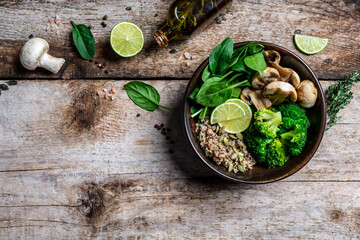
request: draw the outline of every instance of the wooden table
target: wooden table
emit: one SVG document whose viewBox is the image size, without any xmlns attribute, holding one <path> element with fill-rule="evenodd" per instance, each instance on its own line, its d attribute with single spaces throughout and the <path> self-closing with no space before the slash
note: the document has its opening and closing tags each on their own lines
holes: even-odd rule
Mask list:
<svg viewBox="0 0 360 240">
<path fill-rule="evenodd" d="M 0 102 L 0 239 L 7 239 L 207 239 L 360 239 L 360 150 L 359 145 L 360 103 L 360 83 L 354 86 L 354 99 L 349 107 L 341 112 L 342 117 L 338 124 L 327 132 L 316 155 L 305 167 L 293 176 L 275 183 L 263 185 L 236 184 L 215 177 L 196 157 L 186 140 L 182 130 L 180 109 L 185 88 L 193 72 L 215 46 L 228 36 L 236 41 L 259 40 L 277 43 L 297 53 L 313 68 L 324 88 L 352 72 L 360 70 L 360 0 L 339 1 L 323 0 L 309 1 L 291 0 L 235 1 L 230 11 L 224 15 L 221 24 L 214 24 L 189 40 L 172 44 L 162 49 L 154 45 L 152 35 L 166 16 L 170 0 L 109 1 L 0 1 L 0 81 L 18 80 L 18 84 L 1 93 Z M 20 65 L 18 52 L 31 34 L 49 41 L 52 55 L 66 58 L 66 64 L 59 74 L 53 75 L 45 70 L 27 71 Z M 116 56 L 108 44 L 111 27 L 121 21 L 134 22 L 142 28 L 146 38 L 144 50 L 135 57 L 127 59 Z M 122 85 L 137 78 L 156 87 L 161 95 L 161 104 L 175 108 L 171 111 L 159 109 L 154 112 L 148 112 L 137 107 L 126 95 Z M 92 26 L 97 48 L 94 63 L 81 59 L 72 42 L 70 20 Z M 322 53 L 306 57 L 295 49 L 292 38 L 297 29 L 303 33 L 329 38 L 329 44 Z M 114 87 L 118 90 L 113 101 L 96 97 L 96 91 Z M 153 127 L 157 123 L 163 123 L 172 130 L 168 139 Z M 50 24 L 49 19 L 57 16 L 62 23 L 59 27 Z M 184 51 L 197 58 L 189 61 L 183 57 Z M 108 15 L 107 26 L 102 28 L 103 15 Z M 105 65 L 104 70 L 96 66 L 95 61 Z"/>
</svg>

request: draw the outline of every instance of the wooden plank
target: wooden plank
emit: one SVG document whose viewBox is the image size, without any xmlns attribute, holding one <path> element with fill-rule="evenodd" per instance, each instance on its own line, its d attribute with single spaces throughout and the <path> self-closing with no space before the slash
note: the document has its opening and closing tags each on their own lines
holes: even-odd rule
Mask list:
<svg viewBox="0 0 360 240">
<path fill-rule="evenodd" d="M 360 44 L 357 38 L 360 30 L 360 21 L 359 0 L 353 1 L 303 1 L 295 0 L 287 1 L 283 0 L 275 2 L 269 0 L 261 1 L 235 1 L 230 11 L 223 16 L 227 19 L 220 24 L 214 24 L 187 41 L 172 44 L 168 47 L 161 49 L 155 46 L 152 35 L 166 17 L 168 7 L 172 0 L 164 0 L 151 3 L 145 0 L 137 1 L 71 1 L 60 0 L 51 2 L 37 1 L 0 1 L 0 13 L 2 17 L 0 24 L 1 33 L 0 40 L 0 63 L 2 67 L 0 78 L 60 78 L 64 79 L 105 78 L 117 79 L 132 78 L 190 78 L 195 69 L 208 55 L 211 50 L 226 37 L 231 36 L 236 42 L 255 39 L 279 44 L 299 54 L 314 70 L 320 79 L 339 79 L 353 71 L 360 71 L 360 52 L 355 50 L 360 48 Z M 58 75 L 53 75 L 44 70 L 28 71 L 21 66 L 18 59 L 18 53 L 30 34 L 47 39 L 51 45 L 50 53 L 55 56 L 65 58 L 67 62 L 63 70 Z M 143 30 L 146 40 L 144 49 L 138 56 L 128 59 L 120 58 L 113 53 L 108 43 L 110 28 L 120 21 L 129 21 L 138 24 Z M 100 69 L 94 64 L 80 58 L 71 40 L 71 29 L 70 20 L 80 23 L 91 25 L 97 43 L 96 60 L 106 65 L 106 69 Z M 292 41 L 293 32 L 299 29 L 305 34 L 330 38 L 328 46 L 323 52 L 312 56 L 305 56 L 296 50 Z M 64 24 L 57 29 L 50 29 L 49 19 L 57 15 Z M 197 60 L 187 60 L 182 56 L 184 52 L 189 52 L 192 56 L 196 56 Z M 101 26 L 102 18 L 105 14 L 109 16 L 106 29 Z M 168 53 L 172 49 L 179 50 L 174 54 Z M 130 5 L 131 11 L 125 11 Z M 110 71 L 107 75 L 104 70 Z"/>
<path fill-rule="evenodd" d="M 355 239 L 360 237 L 360 196 L 358 190 L 360 186 L 359 163 L 360 151 L 358 147 L 360 131 L 357 126 L 360 122 L 359 114 L 360 84 L 354 86 L 354 99 L 350 106 L 342 111 L 343 117 L 338 124 L 327 132 L 317 153 L 307 166 L 292 176 L 280 182 L 264 185 L 248 185 L 231 183 L 214 176 L 196 157 L 188 145 L 181 127 L 181 103 L 187 80 L 172 81 L 156 80 L 146 82 L 157 88 L 161 96 L 161 104 L 175 108 L 171 111 L 159 109 L 153 112 L 144 111 L 132 103 L 122 88 L 128 81 L 95 80 L 91 81 L 20 81 L 0 96 L 0 213 L 0 238 L 57 239 L 119 238 L 128 239 L 147 238 L 164 239 L 190 239 L 194 238 L 217 239 L 235 239 L 240 237 L 255 239 L 284 238 L 315 239 Z M 117 91 L 114 101 L 96 97 L 96 91 L 115 87 Z M 169 141 L 152 127 L 157 123 L 163 123 L 171 129 Z M 321 82 L 325 89 L 332 81 Z"/>
<path fill-rule="evenodd" d="M 173 111 L 158 109 L 153 112 L 146 111 L 133 104 L 122 87 L 127 81 L 23 81 L 3 92 L 0 101 L 0 136 L 0 171 L 5 172 L 37 171 L 56 175 L 65 172 L 69 174 L 125 174 L 143 174 L 168 172 L 177 176 L 184 171 L 205 176 L 209 175 L 209 170 L 198 161 L 189 146 L 182 129 L 181 107 L 183 94 L 188 81 L 147 81 L 157 88 L 161 96 L 161 105 L 173 107 Z M 303 170 L 291 177 L 291 181 L 360 181 L 358 160 L 360 155 L 358 144 L 360 132 L 357 126 L 360 122 L 359 114 L 360 84 L 354 86 L 354 99 L 350 106 L 342 111 L 343 116 L 338 125 L 326 132 L 320 148 L 314 158 Z M 118 90 L 114 101 L 97 97 L 96 92 L 105 88 L 110 89 L 115 86 Z M 152 126 L 162 123 L 173 130 L 168 134 L 168 140 Z M 329 83 L 323 82 L 325 89 Z M 339 167 L 339 162 L 346 162 Z"/>
<path fill-rule="evenodd" d="M 360 221 L 359 182 L 345 183 L 326 182 L 322 183 L 310 182 L 281 182 L 265 185 L 252 185 L 236 184 L 215 178 L 194 178 L 178 179 L 165 174 L 157 176 L 129 175 L 113 178 L 103 177 L 107 180 L 82 183 L 78 186 L 73 186 L 79 179 L 71 177 L 57 179 L 56 186 L 49 186 L 38 180 L 36 174 L 26 179 L 30 183 L 37 181 L 37 191 L 44 191 L 43 197 L 38 200 L 48 202 L 45 206 L 21 204 L 15 206 L 1 207 L 0 216 L 0 238 L 59 239 L 86 239 L 93 237 L 100 239 L 109 238 L 144 239 L 148 238 L 163 239 L 236 239 L 240 238 L 263 239 L 275 238 L 300 239 L 356 239 L 360 237 Z M 63 205 L 51 198 L 59 195 L 66 195 L 70 199 L 64 200 Z M 34 191 L 25 190 L 26 194 L 30 196 L 34 195 Z M 6 181 L 14 186 L 16 182 Z M 8 201 L 16 202 L 17 198 Z"/>
</svg>

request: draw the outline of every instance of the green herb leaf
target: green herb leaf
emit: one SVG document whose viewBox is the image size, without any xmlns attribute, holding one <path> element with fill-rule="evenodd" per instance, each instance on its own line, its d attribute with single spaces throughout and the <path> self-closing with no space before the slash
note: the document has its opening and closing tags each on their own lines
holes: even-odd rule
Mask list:
<svg viewBox="0 0 360 240">
<path fill-rule="evenodd" d="M 72 20 L 71 23 L 74 27 L 72 32 L 73 40 L 82 58 L 89 60 L 95 57 L 95 40 L 89 28 L 85 25 L 81 24 L 82 25 L 76 25 Z"/>
<path fill-rule="evenodd" d="M 264 46 L 260 44 L 259 44 L 256 41 L 252 42 L 252 43 L 248 45 L 248 51 L 249 55 L 253 55 L 253 54 L 261 52 L 264 48 Z"/>
<path fill-rule="evenodd" d="M 231 96 L 233 98 L 239 98 L 240 95 L 242 90 L 240 87 L 236 87 L 238 88 L 233 88 Z"/>
<path fill-rule="evenodd" d="M 348 77 L 346 77 L 344 81 L 339 81 L 334 84 L 330 86 L 326 92 L 326 109 L 329 120 L 327 123 L 326 130 L 334 126 L 341 117 L 342 116 L 338 116 L 339 111 L 349 104 L 353 98 L 353 94 L 352 94 L 351 90 L 354 84 L 359 81 L 358 78 L 360 74 L 356 72 L 352 72 Z"/>
<path fill-rule="evenodd" d="M 252 69 L 259 72 L 260 76 L 266 68 L 266 63 L 264 57 L 262 53 L 256 53 L 256 54 L 245 57 L 244 60 L 245 65 L 251 69 Z"/>
<path fill-rule="evenodd" d="M 216 74 L 217 73 L 222 71 L 226 69 L 226 68 L 229 64 L 231 60 L 233 53 L 234 44 L 232 39 L 230 38 L 226 38 L 223 42 L 216 47 L 215 48 L 210 54 L 209 59 L 209 67 L 212 73 Z"/>
<path fill-rule="evenodd" d="M 203 120 L 206 116 L 207 115 L 208 107 L 205 107 L 199 116 L 199 119 Z"/>
<path fill-rule="evenodd" d="M 205 108 L 200 108 L 200 109 L 194 112 L 195 113 L 191 112 L 193 114 L 189 117 L 193 118 L 200 114 L 204 109 Z M 191 111 L 195 110 L 196 109 L 192 109 L 191 107 Z"/>
<path fill-rule="evenodd" d="M 200 89 L 199 88 L 195 88 L 191 94 L 189 96 L 190 99 L 194 100 Z"/>
<path fill-rule="evenodd" d="M 207 65 L 205 69 L 203 71 L 202 75 L 202 79 L 204 82 L 209 78 L 210 78 L 211 73 L 209 69 L 209 65 Z"/>
<path fill-rule="evenodd" d="M 150 85 L 139 81 L 133 81 L 128 83 L 124 86 L 124 87 L 128 95 L 132 101 L 140 107 L 144 109 L 149 111 L 153 111 L 159 107 L 169 110 L 172 110 L 159 104 L 160 100 L 160 96 L 156 89 Z"/>
<path fill-rule="evenodd" d="M 195 100 L 197 103 L 207 107 L 215 107 L 223 103 L 227 100 L 231 98 L 232 90 L 234 88 L 242 86 L 245 84 L 249 84 L 247 80 L 242 82 L 228 86 L 224 83 L 222 82 L 215 84 L 213 84 L 200 91 L 196 97 Z"/>
</svg>

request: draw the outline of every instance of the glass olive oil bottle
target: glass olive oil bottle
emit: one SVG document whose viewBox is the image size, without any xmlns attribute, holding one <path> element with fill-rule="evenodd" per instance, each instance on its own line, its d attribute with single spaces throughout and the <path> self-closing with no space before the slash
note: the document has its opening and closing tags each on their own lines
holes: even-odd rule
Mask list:
<svg viewBox="0 0 360 240">
<path fill-rule="evenodd" d="M 157 42 L 161 47 L 167 45 L 169 41 L 174 40 L 183 40 L 189 37 L 193 32 L 202 28 L 213 21 L 220 13 L 224 11 L 231 6 L 232 0 L 177 0 L 171 4 L 168 15 L 162 27 L 155 33 L 154 37 Z"/>
</svg>

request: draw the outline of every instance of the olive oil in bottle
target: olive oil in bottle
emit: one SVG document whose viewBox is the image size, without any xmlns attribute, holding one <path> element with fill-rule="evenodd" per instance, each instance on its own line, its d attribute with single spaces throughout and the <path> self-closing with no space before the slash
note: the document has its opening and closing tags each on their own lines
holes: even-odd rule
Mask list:
<svg viewBox="0 0 360 240">
<path fill-rule="evenodd" d="M 165 21 L 160 29 L 155 33 L 154 37 L 157 42 L 161 47 L 167 45 L 169 41 L 174 40 L 183 40 L 189 37 L 194 32 L 204 27 L 212 22 L 220 13 L 224 11 L 231 6 L 232 0 L 177 0 L 171 4 L 168 15 Z"/>
</svg>

